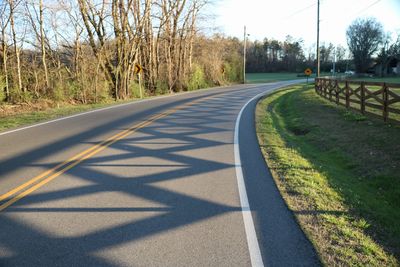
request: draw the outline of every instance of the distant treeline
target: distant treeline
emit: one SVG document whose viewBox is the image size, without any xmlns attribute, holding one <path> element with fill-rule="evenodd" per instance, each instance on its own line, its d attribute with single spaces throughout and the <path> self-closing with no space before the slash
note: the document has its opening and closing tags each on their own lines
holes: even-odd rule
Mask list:
<svg viewBox="0 0 400 267">
<path fill-rule="evenodd" d="M 324 43 L 320 44 L 320 68 L 321 72 L 330 72 L 335 62 L 335 72 L 343 72 L 347 70 L 352 70 L 359 74 L 369 73 L 382 76 L 400 74 L 400 34 L 393 40 L 391 34 L 384 31 L 382 24 L 374 18 L 358 18 L 351 23 L 346 32 L 348 50 L 340 45 L 335 47 L 332 43 L 326 44 Z M 262 41 L 249 42 L 247 53 L 247 64 L 246 69 L 250 72 L 301 72 L 306 68 L 314 68 L 315 72 L 316 62 L 316 45 L 305 48 L 301 39 L 295 39 L 288 35 L 284 41 L 266 38 Z"/>
<path fill-rule="evenodd" d="M 250 72 L 303 72 L 305 68 L 312 68 L 316 66 L 316 50 L 315 46 L 309 48 L 305 51 L 302 40 L 287 36 L 285 41 L 281 41 L 266 38 L 262 41 L 250 42 L 247 51 L 247 60 L 246 69 Z M 335 48 L 332 43 L 320 45 L 321 71 L 328 72 L 332 69 L 332 65 L 336 52 L 336 68 L 343 71 L 348 67 L 349 61 L 345 60 L 346 50 L 343 46 L 339 46 Z"/>
<path fill-rule="evenodd" d="M 142 84 L 147 95 L 198 89 L 204 87 L 238 81 L 242 79 L 242 42 L 237 39 L 219 36 L 205 37 L 199 30 L 198 23 L 202 18 L 202 11 L 208 0 L 117 0 L 103 1 L 81 0 L 5 0 L 0 3 L 0 101 L 16 103 L 44 99 L 55 101 L 97 102 L 107 98 L 119 99 L 139 96 L 138 73 L 135 73 L 135 64 L 140 65 L 143 70 L 141 74 Z"/>
</svg>

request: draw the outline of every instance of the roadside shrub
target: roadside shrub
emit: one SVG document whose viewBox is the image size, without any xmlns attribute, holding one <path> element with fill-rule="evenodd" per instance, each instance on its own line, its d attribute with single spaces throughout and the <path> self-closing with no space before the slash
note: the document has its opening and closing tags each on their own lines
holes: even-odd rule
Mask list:
<svg viewBox="0 0 400 267">
<path fill-rule="evenodd" d="M 60 86 L 62 88 L 63 94 L 66 99 L 67 100 L 71 100 L 73 99 L 81 102 L 86 103 L 86 98 L 83 91 L 85 90 L 79 85 L 78 81 L 68 80 L 64 82 L 64 84 Z"/>
<path fill-rule="evenodd" d="M 20 91 L 16 88 L 11 88 L 10 91 L 10 98 L 12 102 L 16 103 L 23 102 L 28 103 L 33 101 L 34 95 L 29 91 L 25 91 L 27 92 Z"/>
<path fill-rule="evenodd" d="M 157 79 L 156 86 L 155 95 L 158 95 L 167 94 L 169 91 L 168 85 L 166 81 L 158 80 Z"/>
<path fill-rule="evenodd" d="M 136 82 L 132 82 L 130 85 L 130 91 L 131 97 L 136 98 L 140 98 L 140 90 L 139 83 Z M 143 98 L 145 95 L 145 91 L 143 87 L 143 84 L 142 86 Z"/>
<path fill-rule="evenodd" d="M 63 86 L 61 84 L 57 83 L 53 89 L 53 98 L 55 101 L 60 102 L 64 100 L 65 100 L 65 95 Z"/>
<path fill-rule="evenodd" d="M 208 86 L 208 84 L 205 78 L 204 72 L 203 70 L 199 65 L 195 64 L 193 67 L 192 75 L 191 75 L 187 84 L 187 87 L 189 91 L 195 90 L 197 89 L 204 88 Z"/>
<path fill-rule="evenodd" d="M 104 80 L 104 81 L 99 83 L 98 85 L 97 92 L 93 92 L 94 94 L 94 102 L 107 102 L 111 97 L 109 93 L 109 86 L 108 82 Z"/>
<path fill-rule="evenodd" d="M 5 80 L 3 76 L 0 76 L 0 103 L 5 101 L 6 96 L 5 91 L 6 83 L 5 85 Z"/>
<path fill-rule="evenodd" d="M 237 65 L 228 63 L 225 63 L 224 66 L 224 77 L 227 82 L 236 82 L 240 81 L 241 73 L 241 68 L 238 68 Z"/>
<path fill-rule="evenodd" d="M 6 96 L 3 89 L 0 90 L 0 105 L 1 103 L 1 102 L 5 102 Z"/>
</svg>

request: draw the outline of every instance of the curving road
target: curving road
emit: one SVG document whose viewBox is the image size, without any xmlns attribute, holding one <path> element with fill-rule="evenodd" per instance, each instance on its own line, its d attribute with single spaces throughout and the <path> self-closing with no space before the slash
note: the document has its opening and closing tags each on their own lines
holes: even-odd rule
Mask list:
<svg viewBox="0 0 400 267">
<path fill-rule="evenodd" d="M 254 130 L 254 106 L 261 95 L 295 82 L 291 81 L 259 85 L 241 85 L 199 91 L 116 106 L 0 134 L 0 266 L 316 266 L 320 265 L 315 251 L 298 226 L 280 196 L 261 155 Z"/>
</svg>

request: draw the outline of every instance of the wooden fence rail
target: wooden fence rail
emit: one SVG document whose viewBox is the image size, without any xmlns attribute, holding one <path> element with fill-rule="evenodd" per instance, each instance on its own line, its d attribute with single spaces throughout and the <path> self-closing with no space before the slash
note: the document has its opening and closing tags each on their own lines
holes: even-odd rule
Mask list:
<svg viewBox="0 0 400 267">
<path fill-rule="evenodd" d="M 399 123 L 400 121 L 400 84 L 377 82 L 362 82 L 343 80 L 345 81 L 329 78 L 315 78 L 315 90 L 317 94 L 339 105 L 342 105 L 349 109 L 359 111 L 363 114 L 383 118 L 384 122 L 391 121 Z"/>
</svg>

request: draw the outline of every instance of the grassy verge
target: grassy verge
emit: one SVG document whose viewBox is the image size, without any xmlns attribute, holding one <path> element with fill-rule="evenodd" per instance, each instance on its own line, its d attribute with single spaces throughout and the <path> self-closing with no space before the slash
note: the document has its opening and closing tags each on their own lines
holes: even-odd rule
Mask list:
<svg viewBox="0 0 400 267">
<path fill-rule="evenodd" d="M 11 114 L 7 114 L 7 112 L 0 112 L 0 132 L 9 129 L 25 125 L 27 125 L 43 121 L 54 119 L 61 117 L 91 110 L 104 107 L 123 103 L 129 101 L 120 101 L 116 102 L 115 101 L 111 102 L 102 103 L 94 104 L 79 104 L 75 105 L 69 104 L 63 104 L 58 107 L 42 107 L 40 106 L 32 108 L 33 107 L 25 107 L 21 106 L 21 108 L 18 112 L 14 112 Z M 0 109 L 6 109 L 6 106 L 0 107 Z"/>
<path fill-rule="evenodd" d="M 304 77 L 297 77 L 297 73 L 246 73 L 246 82 L 251 83 L 264 83 L 280 81 L 289 80 L 300 79 L 304 79 Z"/>
<path fill-rule="evenodd" d="M 321 77 L 324 77 L 340 79 L 345 80 L 356 81 L 375 82 L 376 82 L 396 83 L 396 84 L 400 83 L 400 76 L 379 77 L 375 76 L 371 77 L 357 77 L 356 75 L 352 76 L 350 76 L 340 73 L 338 73 L 333 77 L 331 73 L 321 73 Z"/>
<path fill-rule="evenodd" d="M 306 79 L 306 77 L 300 77 L 297 75 L 301 75 L 304 73 L 246 73 L 246 82 L 249 83 L 264 83 L 282 81 L 289 80 L 302 79 Z M 328 74 L 326 73 L 321 73 L 321 76 L 328 76 Z M 315 78 L 315 74 L 311 74 L 310 78 Z"/>
<path fill-rule="evenodd" d="M 275 179 L 276 183 L 289 207 L 294 213 L 300 224 L 315 246 L 325 265 L 366 266 L 399 266 L 400 250 L 400 128 L 385 124 L 378 120 L 373 120 L 347 111 L 319 97 L 310 86 L 297 86 L 276 93 L 266 98 L 258 104 L 256 114 L 256 127 L 261 148 Z"/>
<path fill-rule="evenodd" d="M 350 78 L 350 80 L 358 81 L 362 81 L 379 82 L 396 83 L 400 83 L 400 77 L 381 77 L 383 78 L 377 77 L 367 77 L 363 78 Z"/>
</svg>

